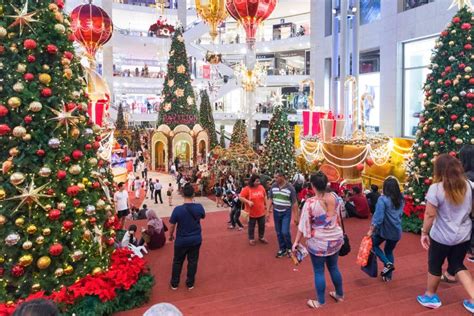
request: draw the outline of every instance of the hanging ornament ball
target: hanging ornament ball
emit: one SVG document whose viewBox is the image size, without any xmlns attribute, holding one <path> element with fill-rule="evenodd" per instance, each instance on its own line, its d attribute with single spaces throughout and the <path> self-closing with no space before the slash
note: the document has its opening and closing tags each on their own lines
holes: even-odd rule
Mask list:
<svg viewBox="0 0 474 316">
<path fill-rule="evenodd" d="M 68 170 L 70 174 L 76 175 L 80 174 L 81 170 L 82 170 L 80 166 L 78 165 L 71 165 Z"/>
<path fill-rule="evenodd" d="M 455 141 L 456 144 L 459 145 L 463 144 L 463 140 L 461 138 L 457 138 Z"/>
<path fill-rule="evenodd" d="M 71 256 L 71 257 L 73 261 L 77 261 L 81 260 L 83 256 L 83 252 L 81 250 L 77 250 L 75 251 L 74 251 L 72 255 Z"/>
<path fill-rule="evenodd" d="M 14 109 L 18 108 L 21 104 L 21 100 L 17 97 L 12 97 L 8 99 L 7 103 L 10 107 Z"/>
<path fill-rule="evenodd" d="M 97 165 L 98 161 L 95 157 L 92 157 L 88 159 L 88 163 L 92 166 L 93 166 Z"/>
<path fill-rule="evenodd" d="M 48 218 L 51 220 L 55 220 L 59 219 L 60 215 L 61 215 L 61 211 L 58 209 L 53 209 L 51 210 L 50 210 L 48 214 Z"/>
<path fill-rule="evenodd" d="M 18 82 L 13 85 L 13 89 L 14 91 L 19 93 L 23 91 L 24 90 L 24 86 L 23 83 L 19 82 Z"/>
<path fill-rule="evenodd" d="M 48 146 L 53 149 L 55 149 L 59 148 L 60 144 L 60 140 L 57 138 L 51 138 L 48 142 Z"/>
<path fill-rule="evenodd" d="M 70 133 L 71 135 L 71 137 L 75 138 L 75 139 L 79 137 L 80 135 L 80 130 L 77 128 L 73 128 Z"/>
<path fill-rule="evenodd" d="M 43 73 L 39 75 L 39 81 L 43 84 L 48 85 L 51 81 L 52 79 L 50 75 L 46 73 Z"/>
<path fill-rule="evenodd" d="M 0 27 L 0 38 L 2 38 L 6 37 L 7 33 L 8 33 L 7 31 L 4 27 Z"/>
<path fill-rule="evenodd" d="M 43 270 L 49 267 L 51 263 L 51 258 L 48 256 L 43 256 L 39 258 L 37 262 L 37 267 L 42 270 Z"/>
<path fill-rule="evenodd" d="M 5 239 L 5 244 L 9 246 L 13 246 L 17 244 L 19 241 L 20 240 L 20 236 L 16 233 L 10 233 Z"/>
<path fill-rule="evenodd" d="M 33 284 L 31 288 L 32 292 L 34 293 L 38 292 L 41 288 L 40 284 L 38 283 L 34 284 Z"/>
<path fill-rule="evenodd" d="M 23 275 L 25 271 L 23 267 L 20 265 L 15 265 L 12 267 L 11 274 L 15 277 L 19 277 Z"/>
<path fill-rule="evenodd" d="M 52 256 L 59 256 L 63 251 L 63 246 L 61 244 L 57 243 L 51 245 L 49 249 L 49 254 Z"/>
<path fill-rule="evenodd" d="M 34 225 L 29 225 L 27 228 L 27 233 L 30 234 L 35 234 L 37 231 L 37 227 Z"/>
<path fill-rule="evenodd" d="M 25 250 L 28 250 L 32 248 L 33 244 L 31 241 L 26 241 L 22 244 L 22 248 Z"/>
<path fill-rule="evenodd" d="M 2 188 L 0 188 L 0 200 L 2 200 L 6 198 L 6 191 Z"/>
<path fill-rule="evenodd" d="M 461 128 L 461 124 L 457 123 L 453 125 L 453 129 L 456 131 L 460 130 Z"/>
<path fill-rule="evenodd" d="M 66 30 L 65 26 L 62 24 L 58 24 L 60 23 L 56 24 L 55 24 L 54 28 L 56 32 L 61 33 L 59 34 L 64 34 Z"/>
<path fill-rule="evenodd" d="M 101 269 L 103 268 L 97 267 L 92 270 L 92 275 L 96 276 L 97 275 L 101 273 L 102 273 L 103 270 Z"/>
<path fill-rule="evenodd" d="M 49 228 L 44 228 L 42 231 L 42 235 L 45 236 L 49 236 L 51 233 L 51 229 Z"/>
<path fill-rule="evenodd" d="M 36 112 L 38 112 L 42 110 L 42 105 L 41 103 L 37 101 L 34 101 L 29 104 L 29 111 Z"/>
<path fill-rule="evenodd" d="M 28 255 L 24 255 L 19 258 L 19 265 L 26 267 L 30 265 L 33 261 L 33 257 L 31 255 L 27 254 Z"/>
<path fill-rule="evenodd" d="M 17 126 L 13 129 L 12 133 L 14 137 L 21 138 L 25 135 L 26 135 L 26 129 L 22 126 Z"/>
<path fill-rule="evenodd" d="M 78 208 L 75 210 L 75 214 L 78 215 L 82 215 L 84 211 L 84 209 L 82 208 Z"/>
<path fill-rule="evenodd" d="M 64 269 L 64 273 L 67 275 L 69 275 L 73 273 L 74 269 L 71 265 L 67 265 Z"/>
<path fill-rule="evenodd" d="M 39 245 L 42 245 L 44 242 L 44 238 L 43 236 L 39 236 L 37 237 L 35 242 Z"/>
<path fill-rule="evenodd" d="M 105 205 L 106 205 L 105 201 L 104 201 L 100 199 L 100 200 L 97 201 L 96 204 L 97 209 L 100 210 L 104 209 Z"/>
<path fill-rule="evenodd" d="M 52 170 L 48 167 L 47 168 L 46 166 L 41 168 L 38 174 L 42 177 L 49 177 L 51 174 Z"/>
<path fill-rule="evenodd" d="M 473 69 L 469 66 L 468 66 L 464 68 L 464 70 L 466 73 L 470 73 L 472 70 Z"/>
<path fill-rule="evenodd" d="M 19 73 L 25 73 L 27 69 L 27 66 L 25 64 L 21 63 L 20 62 L 17 66 L 16 72 L 17 71 Z"/>
<path fill-rule="evenodd" d="M 25 179 L 25 175 L 23 173 L 19 172 L 14 172 L 10 177 L 10 181 L 13 185 L 17 186 L 23 183 Z"/>
<path fill-rule="evenodd" d="M 61 268 L 59 268 L 55 270 L 54 274 L 56 277 L 60 277 L 64 274 L 64 270 Z"/>
<path fill-rule="evenodd" d="M 4 225 L 7 221 L 7 219 L 4 215 L 0 215 L 0 225 Z"/>
<path fill-rule="evenodd" d="M 59 210 L 64 211 L 66 208 L 66 203 L 62 202 L 59 202 L 57 205 L 57 207 Z"/>
</svg>

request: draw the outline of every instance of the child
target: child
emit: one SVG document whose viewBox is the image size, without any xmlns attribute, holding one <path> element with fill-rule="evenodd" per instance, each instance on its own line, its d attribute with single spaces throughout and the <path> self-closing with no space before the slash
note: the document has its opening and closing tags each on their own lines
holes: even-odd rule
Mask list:
<svg viewBox="0 0 474 316">
<path fill-rule="evenodd" d="M 169 183 L 169 186 L 167 190 L 167 194 L 169 201 L 169 206 L 172 206 L 172 194 L 174 190 L 172 186 L 172 183 Z"/>
<path fill-rule="evenodd" d="M 226 190 L 226 195 L 223 199 L 224 204 L 225 203 L 231 207 L 230 218 L 230 223 L 228 227 L 229 229 L 233 229 L 237 226 L 239 226 L 238 229 L 240 232 L 243 228 L 243 226 L 240 221 L 241 207 L 241 203 L 237 195 L 232 192 L 233 191 L 228 190 L 227 192 Z"/>
<path fill-rule="evenodd" d="M 141 189 L 143 184 L 139 177 L 137 176 L 135 180 L 133 186 L 134 184 L 135 195 L 135 199 L 139 199 L 141 193 Z"/>
<path fill-rule="evenodd" d="M 214 187 L 214 192 L 216 199 L 216 207 L 224 206 L 223 205 L 222 197 L 223 191 L 222 193 L 222 188 L 217 182 Z"/>
<path fill-rule="evenodd" d="M 130 225 L 128 229 L 125 233 L 122 240 L 121 245 L 121 246 L 125 248 L 129 247 L 129 245 L 138 246 L 139 246 L 139 243 L 136 237 L 135 238 L 135 234 L 137 230 L 137 226 L 133 224 L 131 225 Z"/>
</svg>

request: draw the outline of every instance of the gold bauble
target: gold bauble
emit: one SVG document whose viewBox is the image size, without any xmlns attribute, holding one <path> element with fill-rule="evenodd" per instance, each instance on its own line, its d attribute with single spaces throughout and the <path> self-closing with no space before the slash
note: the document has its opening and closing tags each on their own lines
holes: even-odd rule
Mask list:
<svg viewBox="0 0 474 316">
<path fill-rule="evenodd" d="M 85 189 L 85 185 L 82 183 L 78 183 L 77 185 L 80 191 L 83 191 Z"/>
<path fill-rule="evenodd" d="M 13 90 L 16 92 L 22 92 L 24 90 L 24 86 L 23 83 L 19 82 L 15 83 L 13 86 Z"/>
<path fill-rule="evenodd" d="M 85 230 L 82 237 L 84 240 L 88 241 L 92 240 L 92 233 L 91 231 L 87 229 L 88 230 Z"/>
<path fill-rule="evenodd" d="M 57 204 L 57 208 L 62 211 L 64 211 L 66 208 L 66 203 L 62 202 L 61 202 Z"/>
<path fill-rule="evenodd" d="M 49 167 L 45 166 L 41 168 L 38 174 L 42 177 L 48 177 L 50 176 L 52 171 L 51 170 Z"/>
<path fill-rule="evenodd" d="M 86 220 L 82 219 L 80 221 L 80 225 L 83 226 L 85 226 L 88 222 Z"/>
<path fill-rule="evenodd" d="M 457 138 L 455 141 L 456 144 L 459 145 L 463 144 L 463 140 L 461 138 Z"/>
<path fill-rule="evenodd" d="M 4 27 L 0 27 L 0 38 L 2 38 L 6 37 L 8 32 L 7 31 Z"/>
<path fill-rule="evenodd" d="M 4 215 L 0 215 L 0 225 L 4 225 L 7 221 L 7 219 Z"/>
<path fill-rule="evenodd" d="M 17 126 L 13 129 L 12 133 L 14 137 L 21 138 L 26 134 L 26 129 L 22 126 Z"/>
<path fill-rule="evenodd" d="M 13 185 L 17 186 L 23 183 L 25 179 L 25 175 L 23 173 L 19 172 L 14 172 L 10 177 L 10 181 Z"/>
<path fill-rule="evenodd" d="M 464 68 L 464 70 L 467 74 L 468 73 L 472 71 L 472 68 L 469 66 L 468 66 Z"/>
<path fill-rule="evenodd" d="M 461 129 L 461 124 L 457 123 L 453 125 L 453 129 L 457 131 Z"/>
<path fill-rule="evenodd" d="M 71 80 L 73 75 L 73 73 L 71 69 L 67 68 L 68 69 L 64 69 L 64 71 L 63 75 L 67 80 Z"/>
<path fill-rule="evenodd" d="M 45 71 L 49 71 L 50 69 L 49 65 L 45 64 L 42 66 L 42 69 Z"/>
<path fill-rule="evenodd" d="M 96 158 L 93 157 L 88 159 L 88 163 L 92 166 L 93 166 L 97 165 L 98 161 Z"/>
<path fill-rule="evenodd" d="M 27 68 L 28 67 L 24 64 L 21 63 L 17 65 L 17 67 L 16 71 L 20 73 L 25 73 Z"/>
<path fill-rule="evenodd" d="M 4 189 L 0 189 L 0 200 L 1 200 L 5 199 L 6 195 L 6 191 Z"/>
<path fill-rule="evenodd" d="M 59 269 L 56 269 L 54 273 L 56 277 L 60 277 L 64 274 L 64 270 L 61 268 L 57 268 Z"/>
<path fill-rule="evenodd" d="M 51 233 L 51 229 L 49 228 L 45 228 L 42 230 L 42 234 L 45 236 L 49 236 Z"/>
<path fill-rule="evenodd" d="M 100 199 L 100 200 L 97 201 L 96 205 L 96 209 L 99 210 L 103 209 L 104 208 L 106 203 L 104 202 L 106 201 L 104 201 Z"/>
<path fill-rule="evenodd" d="M 102 268 L 98 267 L 94 268 L 92 271 L 92 275 L 94 275 L 94 276 L 98 274 L 102 273 Z"/>
<path fill-rule="evenodd" d="M 52 79 L 50 75 L 46 73 L 41 73 L 43 74 L 40 74 L 38 78 L 39 78 L 39 80 L 42 84 L 47 85 L 51 82 Z"/>
<path fill-rule="evenodd" d="M 37 267 L 42 270 L 48 268 L 50 266 L 51 262 L 51 258 L 47 256 L 43 256 L 39 258 L 37 262 Z"/>
<path fill-rule="evenodd" d="M 42 107 L 42 104 L 40 102 L 34 101 L 29 104 L 29 111 L 36 112 L 37 112 L 41 111 Z"/>
<path fill-rule="evenodd" d="M 25 250 L 28 250 L 32 248 L 33 245 L 31 241 L 26 241 L 22 244 L 22 248 Z"/>
<path fill-rule="evenodd" d="M 78 208 L 75 210 L 75 214 L 78 215 L 79 215 L 83 214 L 84 210 L 83 208 Z"/>
<path fill-rule="evenodd" d="M 0 256 L 0 264 L 3 264 L 5 262 L 5 258 L 2 256 Z"/>
<path fill-rule="evenodd" d="M 25 134 L 22 138 L 23 141 L 30 141 L 31 139 L 31 134 L 27 133 L 28 134 Z"/>
<path fill-rule="evenodd" d="M 38 292 L 41 288 L 40 284 L 38 283 L 34 284 L 33 284 L 31 288 L 31 289 L 33 293 Z"/>
<path fill-rule="evenodd" d="M 21 227 L 24 225 L 25 221 L 23 217 L 20 217 L 15 220 L 15 225 Z"/>
<path fill-rule="evenodd" d="M 59 24 L 55 24 L 54 28 L 56 32 L 61 33 L 59 34 L 64 34 L 66 31 L 66 29 L 64 25 L 57 23 Z"/>
<path fill-rule="evenodd" d="M 469 129 L 469 125 L 465 124 L 467 125 L 463 125 L 463 129 Z"/>
<path fill-rule="evenodd" d="M 9 150 L 9 155 L 13 157 L 16 157 L 19 153 L 19 151 L 17 147 L 14 147 Z"/>
<path fill-rule="evenodd" d="M 37 231 L 37 227 L 34 225 L 29 225 L 27 228 L 27 233 L 30 234 L 35 234 Z"/>
<path fill-rule="evenodd" d="M 52 206 L 49 204 L 47 204 L 43 207 L 48 211 L 52 209 Z"/>
<path fill-rule="evenodd" d="M 424 167 L 425 165 L 426 167 L 426 162 L 425 161 L 421 161 L 420 164 L 420 166 Z"/>
<path fill-rule="evenodd" d="M 17 97 L 12 97 L 10 98 L 9 98 L 7 102 L 10 107 L 14 109 L 18 108 L 21 104 L 21 99 Z"/>
<path fill-rule="evenodd" d="M 112 207 L 109 203 L 107 206 L 106 204 L 105 211 L 107 211 L 108 212 L 112 210 Z"/>
<path fill-rule="evenodd" d="M 99 125 L 95 124 L 92 126 L 92 131 L 93 129 L 94 133 L 99 133 L 101 131 L 101 127 Z"/>
<path fill-rule="evenodd" d="M 73 273 L 74 269 L 71 265 L 69 265 L 64 268 L 64 273 L 67 275 L 69 275 Z"/>
<path fill-rule="evenodd" d="M 74 127 L 71 131 L 70 133 L 71 137 L 76 138 L 78 138 L 80 135 L 80 131 L 79 129 Z"/>
<path fill-rule="evenodd" d="M 24 267 L 25 267 L 29 266 L 32 262 L 33 261 L 33 257 L 29 254 L 25 255 L 24 255 L 19 258 L 19 264 Z"/>
<path fill-rule="evenodd" d="M 74 175 L 78 175 L 81 171 L 81 167 L 78 165 L 71 165 L 68 170 L 70 171 L 68 172 Z"/>
<path fill-rule="evenodd" d="M 44 243 L 44 238 L 43 236 L 39 236 L 37 237 L 35 242 L 40 245 Z"/>
</svg>

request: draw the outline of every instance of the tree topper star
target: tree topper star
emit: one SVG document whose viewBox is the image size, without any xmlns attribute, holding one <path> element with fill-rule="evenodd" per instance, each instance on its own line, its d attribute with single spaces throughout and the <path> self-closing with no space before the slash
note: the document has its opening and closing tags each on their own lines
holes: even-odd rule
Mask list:
<svg viewBox="0 0 474 316">
<path fill-rule="evenodd" d="M 58 123 L 55 129 L 56 129 L 63 125 L 66 126 L 66 132 L 69 137 L 69 125 L 76 126 L 79 119 L 79 117 L 77 116 L 72 115 L 76 108 L 75 108 L 70 111 L 67 110 L 64 106 L 62 112 L 52 108 L 47 107 L 57 116 L 50 119 L 48 120 L 54 120 L 58 121 Z"/>
<path fill-rule="evenodd" d="M 22 194 L 4 200 L 20 200 L 20 202 L 13 212 L 13 214 L 17 212 L 19 208 L 26 204 L 31 205 L 33 202 L 40 206 L 43 210 L 47 211 L 44 205 L 40 202 L 40 198 L 49 198 L 53 196 L 40 193 L 51 183 L 49 182 L 41 186 L 36 188 L 34 182 L 34 177 L 26 188 L 22 188 L 15 186 L 17 190 Z"/>
<path fill-rule="evenodd" d="M 448 9 L 449 10 L 457 5 L 458 7 L 458 9 L 463 9 L 461 8 L 466 7 L 470 10 L 474 9 L 473 8 L 473 5 L 471 1 L 472 0 L 453 0 L 453 1 L 451 5 Z"/>
<path fill-rule="evenodd" d="M 14 18 L 16 20 L 11 24 L 10 24 L 8 28 L 10 28 L 14 27 L 18 25 L 20 26 L 20 36 L 22 35 L 23 29 L 24 26 L 28 26 L 34 33 L 34 31 L 30 24 L 34 22 L 38 22 L 38 20 L 32 18 L 38 13 L 38 11 L 28 12 L 28 0 L 26 0 L 24 5 L 22 9 L 21 10 L 17 8 L 11 4 L 16 13 L 16 15 L 11 15 L 6 17 Z"/>
</svg>

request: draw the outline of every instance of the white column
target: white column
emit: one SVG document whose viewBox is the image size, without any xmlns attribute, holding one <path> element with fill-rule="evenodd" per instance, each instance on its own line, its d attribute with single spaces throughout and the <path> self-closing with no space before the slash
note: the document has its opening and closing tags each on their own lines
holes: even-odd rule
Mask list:
<svg viewBox="0 0 474 316">
<path fill-rule="evenodd" d="M 336 114 L 342 114 L 347 118 L 346 108 L 345 110 L 346 101 L 345 97 L 346 95 L 344 85 L 345 78 L 347 77 L 347 68 L 346 68 L 348 61 L 347 50 L 348 52 L 347 39 L 348 28 L 347 21 L 347 16 L 348 0 L 341 0 L 341 15 L 340 20 L 341 30 L 340 34 L 341 38 L 340 60 L 340 74 L 339 78 L 340 82 L 339 99 L 338 110 Z M 333 36 L 336 35 L 334 31 L 333 32 Z"/>
<path fill-rule="evenodd" d="M 102 65 L 103 73 L 103 77 L 109 85 L 109 89 L 111 94 L 110 98 L 112 103 L 114 102 L 113 75 L 113 63 L 114 65 L 113 56 L 113 44 L 112 46 L 113 39 L 113 35 L 112 38 L 104 47 L 102 51 L 103 58 Z M 102 0 L 101 6 L 103 10 L 107 13 L 113 22 L 113 0 Z"/>
<path fill-rule="evenodd" d="M 325 60 L 326 56 L 324 51 L 325 33 L 325 19 L 331 19 L 331 17 L 325 17 L 325 5 L 324 1 L 311 1 L 310 14 L 310 73 L 309 77 L 315 81 L 315 106 L 327 106 L 330 104 L 324 104 L 324 97 L 325 91 L 324 87 L 325 73 Z"/>
<path fill-rule="evenodd" d="M 188 26 L 187 25 L 187 1 L 185 0 L 178 0 L 178 10 L 177 8 L 178 14 L 178 19 L 183 26 L 184 27 Z"/>
</svg>

